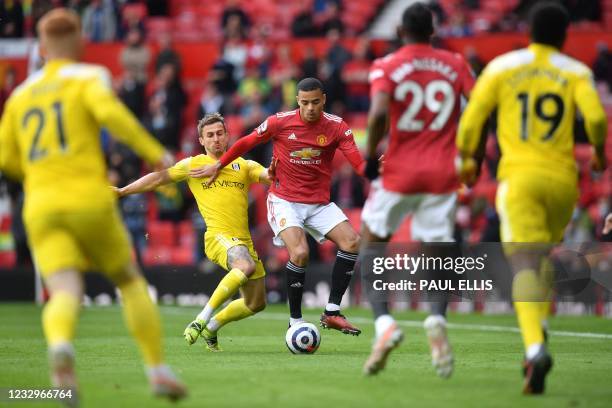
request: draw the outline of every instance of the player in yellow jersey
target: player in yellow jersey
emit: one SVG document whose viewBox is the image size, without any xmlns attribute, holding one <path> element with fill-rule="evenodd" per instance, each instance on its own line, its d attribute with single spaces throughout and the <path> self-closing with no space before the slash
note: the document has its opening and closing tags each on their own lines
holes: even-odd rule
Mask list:
<svg viewBox="0 0 612 408">
<path fill-rule="evenodd" d="M 541 243 L 536 245 L 504 245 L 514 271 L 513 298 L 526 352 L 524 367 L 525 380 L 523 390 L 524 394 L 538 394 L 544 392 L 546 375 L 552 366 L 552 360 L 545 346 L 544 330 L 550 307 L 549 299 L 551 279 L 547 272 L 545 257 L 552 246 L 561 241 L 578 197 L 577 184 L 578 175 L 573 152 L 573 128 L 576 110 L 580 110 L 584 118 L 588 137 L 594 147 L 593 168 L 602 171 L 605 166 L 604 146 L 607 129 L 606 117 L 593 83 L 590 69 L 583 64 L 561 53 L 569 21 L 568 13 L 560 4 L 540 1 L 533 9 L 530 16 L 531 43 L 527 48 L 504 54 L 491 61 L 477 82 L 461 120 L 457 140 L 458 153 L 458 169 L 464 181 L 473 182 L 477 171 L 474 156 L 482 126 L 493 109 L 497 107 L 497 132 L 502 156 L 498 171 L 499 184 L 496 201 L 501 224 L 501 235 L 503 243 Z"/>
<path fill-rule="evenodd" d="M 100 143 L 100 128 L 106 128 L 117 138 L 130 146 L 150 164 L 164 165 L 170 156 L 141 126 L 112 93 L 109 72 L 104 67 L 76 63 L 81 53 L 80 21 L 76 14 L 66 9 L 56 9 L 43 16 L 38 25 L 41 50 L 47 64 L 17 88 L 8 100 L 0 125 L 0 169 L 9 176 L 23 181 L 25 194 L 23 217 L 34 260 L 50 292 L 50 299 L 44 308 L 42 318 L 44 333 L 48 343 L 53 386 L 77 391 L 74 357 L 73 339 L 83 292 L 83 271 L 100 270 L 120 289 L 126 323 L 138 343 L 147 367 L 147 372 L 154 394 L 175 399 L 183 397 L 187 391 L 163 362 L 160 321 L 157 309 L 149 297 L 146 282 L 131 258 L 131 244 L 116 207 L 116 198 L 107 186 L 106 167 Z"/>
<path fill-rule="evenodd" d="M 199 141 L 206 153 L 184 159 L 167 169 L 148 174 L 125 187 L 116 190 L 120 196 L 150 191 L 167 183 L 186 181 L 195 198 L 207 226 L 205 237 L 205 252 L 210 260 L 229 271 L 220 282 L 207 304 L 194 321 L 189 324 L 185 330 L 184 335 L 187 342 L 192 345 L 200 335 L 205 339 L 208 350 L 220 351 L 217 338 L 217 331 L 227 323 L 245 318 L 263 310 L 266 304 L 265 295 L 264 267 L 254 248 L 248 226 L 248 196 L 249 186 L 254 183 L 270 184 L 270 176 L 267 169 L 256 162 L 239 158 L 235 160 L 221 171 L 219 178 L 209 186 L 200 178 L 193 178 L 189 176 L 190 169 L 215 163 L 227 149 L 229 138 L 223 117 L 217 113 L 206 115 L 198 124 Z M 240 288 L 243 297 L 230 303 L 213 317 L 213 312 L 227 300 L 231 298 Z"/>
</svg>

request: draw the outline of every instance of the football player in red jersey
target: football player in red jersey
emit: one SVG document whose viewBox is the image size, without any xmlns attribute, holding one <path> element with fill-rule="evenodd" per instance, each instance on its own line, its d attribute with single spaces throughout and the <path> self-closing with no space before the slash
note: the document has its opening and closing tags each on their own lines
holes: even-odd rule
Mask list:
<svg viewBox="0 0 612 408">
<path fill-rule="evenodd" d="M 432 13 L 423 3 L 415 3 L 404 11 L 399 31 L 404 44 L 399 50 L 375 61 L 370 71 L 371 103 L 368 118 L 368 135 L 366 177 L 374 181 L 362 213 L 362 246 L 374 242 L 387 242 L 406 215 L 412 214 L 412 239 L 423 242 L 452 242 L 454 234 L 456 191 L 460 184 L 454 166 L 456 133 L 461 109 L 461 98 L 468 95 L 474 83 L 473 75 L 465 60 L 458 54 L 433 48 L 429 42 L 434 30 Z M 389 313 L 388 303 L 375 300 L 369 290 L 375 318 L 376 339 L 371 354 L 364 367 L 364 372 L 369 375 L 376 373 L 384 367 L 389 352 L 403 340 L 403 334 Z M 433 364 L 440 377 L 448 377 L 452 373 L 453 357 L 446 333 L 446 296 L 432 303 L 431 314 L 424 323 L 431 349 Z M 390 136 L 382 174 L 378 178 L 378 161 L 375 157 L 378 145 L 385 133 L 388 125 Z"/>
<path fill-rule="evenodd" d="M 239 140 L 213 166 L 205 166 L 192 170 L 191 177 L 209 177 L 208 183 L 212 183 L 219 173 L 220 169 L 258 144 L 273 140 L 273 155 L 277 161 L 275 178 L 268 195 L 268 221 L 275 235 L 274 243 L 287 246 L 290 259 L 286 266 L 287 286 L 290 310 L 290 325 L 303 321 L 301 309 L 302 294 L 309 254 L 305 231 L 319 242 L 328 239 L 334 242 L 339 248 L 332 273 L 331 291 L 328 302 L 320 320 L 322 327 L 336 329 L 346 334 L 358 335 L 361 331 L 348 322 L 340 312 L 340 303 L 352 277 L 360 243 L 360 236 L 351 226 L 342 210 L 334 203 L 330 202 L 330 189 L 333 158 L 336 150 L 340 150 L 358 174 L 363 174 L 365 163 L 355 143 L 351 130 L 341 118 L 323 111 L 326 99 L 322 84 L 317 78 L 305 78 L 298 83 L 298 109 L 273 115 L 267 118 L 255 131 Z"/>
</svg>

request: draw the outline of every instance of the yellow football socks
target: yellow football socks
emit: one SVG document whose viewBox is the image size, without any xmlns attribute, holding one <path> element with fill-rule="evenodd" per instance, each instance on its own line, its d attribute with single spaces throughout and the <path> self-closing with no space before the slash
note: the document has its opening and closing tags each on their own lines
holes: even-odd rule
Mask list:
<svg viewBox="0 0 612 408">
<path fill-rule="evenodd" d="M 211 296 L 208 303 L 212 310 L 216 309 L 235 294 L 241 286 L 245 284 L 248 280 L 247 276 L 238 268 L 235 268 L 231 270 L 224 276 Z"/>
<path fill-rule="evenodd" d="M 143 355 L 145 362 L 148 366 L 156 366 L 162 363 L 161 326 L 158 309 L 152 301 L 149 295 L 146 282 L 142 277 L 138 277 L 119 286 L 122 296 L 124 316 L 127 326 L 135 339 Z"/>
<path fill-rule="evenodd" d="M 232 301 L 231 303 L 230 303 L 218 313 L 214 316 L 209 324 L 209 329 L 212 331 L 217 331 L 221 327 L 225 325 L 230 322 L 240 320 L 250 316 L 255 313 L 247 307 L 243 298 Z"/>
<path fill-rule="evenodd" d="M 51 298 L 45 306 L 42 315 L 43 330 L 49 346 L 52 346 L 63 343 L 69 343 L 73 340 L 79 313 L 80 305 L 80 299 L 70 293 L 63 291 L 57 291 Z"/>
<path fill-rule="evenodd" d="M 544 342 L 542 326 L 542 319 L 543 301 L 543 293 L 540 281 L 535 271 L 528 269 L 520 271 L 514 278 L 512 291 L 513 293 L 514 304 L 520 329 L 522 334 L 524 345 L 526 351 L 531 345 L 540 344 Z"/>
</svg>

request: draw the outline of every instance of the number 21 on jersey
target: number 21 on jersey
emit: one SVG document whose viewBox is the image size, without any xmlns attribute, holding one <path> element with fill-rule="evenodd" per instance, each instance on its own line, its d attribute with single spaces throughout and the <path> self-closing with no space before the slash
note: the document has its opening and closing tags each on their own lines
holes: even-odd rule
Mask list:
<svg viewBox="0 0 612 408">
<path fill-rule="evenodd" d="M 49 118 L 50 117 L 55 119 L 55 132 L 59 147 L 62 152 L 66 151 L 67 147 L 67 143 L 64 131 L 62 116 L 62 106 L 61 102 L 54 102 L 47 110 L 37 107 L 29 109 L 24 115 L 21 123 L 23 131 L 26 132 L 30 129 L 34 131 L 31 144 L 28 155 L 29 160 L 32 162 L 47 156 L 48 150 L 39 146 L 41 142 L 41 137 L 44 133 L 47 126 L 53 126 L 48 124 Z"/>
</svg>

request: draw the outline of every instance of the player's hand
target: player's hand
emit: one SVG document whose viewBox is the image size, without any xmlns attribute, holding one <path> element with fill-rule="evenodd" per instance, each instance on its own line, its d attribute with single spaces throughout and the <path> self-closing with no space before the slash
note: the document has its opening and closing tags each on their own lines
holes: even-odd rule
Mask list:
<svg viewBox="0 0 612 408">
<path fill-rule="evenodd" d="M 595 172 L 603 172 L 606 168 L 607 165 L 606 160 L 605 153 L 598 153 L 594 151 L 592 157 L 591 155 L 590 165 L 591 169 Z"/>
<path fill-rule="evenodd" d="M 217 162 L 211 165 L 207 165 L 191 169 L 189 173 L 190 177 L 196 178 L 200 178 L 209 177 L 209 179 L 206 183 L 207 188 L 215 181 L 219 174 L 221 169 L 221 162 Z"/>
<path fill-rule="evenodd" d="M 123 197 L 123 189 L 115 186 L 110 186 L 111 190 L 119 197 Z"/>
<path fill-rule="evenodd" d="M 271 183 L 276 177 L 276 170 L 278 163 L 278 158 L 272 157 L 271 163 L 270 164 L 267 170 L 268 172 L 268 177 Z"/>
<path fill-rule="evenodd" d="M 455 159 L 455 169 L 460 181 L 470 187 L 474 185 L 477 179 L 478 164 L 474 158 L 469 156 L 463 157 L 459 154 Z"/>
<path fill-rule="evenodd" d="M 612 231 L 612 213 L 608 214 L 605 220 L 603 230 L 603 234 L 607 234 Z"/>
<path fill-rule="evenodd" d="M 370 157 L 366 159 L 366 163 L 364 173 L 364 175 L 367 179 L 372 180 L 376 179 L 379 175 L 379 168 L 380 164 L 379 162 L 379 158 L 374 157 Z"/>
</svg>

